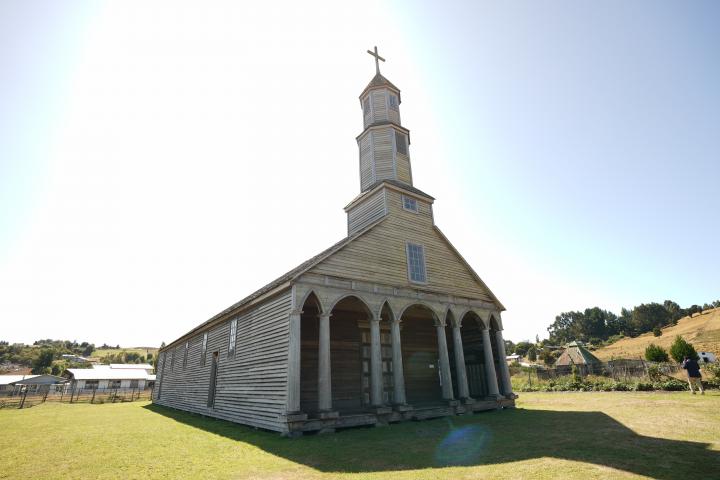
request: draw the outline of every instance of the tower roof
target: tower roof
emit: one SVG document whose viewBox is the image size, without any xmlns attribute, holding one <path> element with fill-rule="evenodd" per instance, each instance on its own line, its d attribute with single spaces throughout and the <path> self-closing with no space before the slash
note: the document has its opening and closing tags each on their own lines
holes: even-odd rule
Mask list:
<svg viewBox="0 0 720 480">
<path fill-rule="evenodd" d="M 377 73 L 371 80 L 365 88 L 360 95 L 360 98 L 364 96 L 368 90 L 373 89 L 371 88 L 385 87 L 389 88 L 397 92 L 398 96 L 398 101 L 400 101 L 400 89 L 397 87 L 380 73 Z"/>
</svg>

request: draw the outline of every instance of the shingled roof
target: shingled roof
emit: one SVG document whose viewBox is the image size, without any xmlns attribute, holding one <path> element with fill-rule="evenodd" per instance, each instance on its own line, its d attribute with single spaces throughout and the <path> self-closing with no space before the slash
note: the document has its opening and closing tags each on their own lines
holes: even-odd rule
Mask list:
<svg viewBox="0 0 720 480">
<path fill-rule="evenodd" d="M 378 72 L 371 80 L 360 95 L 360 97 L 363 97 L 367 91 L 372 88 L 381 87 L 386 87 L 390 88 L 394 90 L 398 93 L 398 100 L 400 103 L 400 89 L 397 87 L 385 77 Z"/>
<path fill-rule="evenodd" d="M 555 363 L 555 365 L 590 365 L 603 363 L 598 358 L 593 355 L 590 351 L 586 349 L 582 343 L 574 341 L 566 345 L 565 351 L 560 356 Z"/>
</svg>

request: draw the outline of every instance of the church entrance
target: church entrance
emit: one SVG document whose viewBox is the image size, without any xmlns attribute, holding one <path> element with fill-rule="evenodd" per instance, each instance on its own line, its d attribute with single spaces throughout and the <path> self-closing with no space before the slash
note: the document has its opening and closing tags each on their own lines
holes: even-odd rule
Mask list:
<svg viewBox="0 0 720 480">
<path fill-rule="evenodd" d="M 441 402 L 442 398 L 438 345 L 434 313 L 422 305 L 416 305 L 408 308 L 402 316 L 402 323 L 401 338 L 403 365 L 407 402 L 412 405 L 430 404 Z"/>
<path fill-rule="evenodd" d="M 342 415 L 363 410 L 363 388 L 364 377 L 362 356 L 365 348 L 361 345 L 364 338 L 363 327 L 371 313 L 363 302 L 355 297 L 346 297 L 335 305 L 331 313 L 330 322 L 331 354 L 331 375 L 332 409 Z"/>
</svg>

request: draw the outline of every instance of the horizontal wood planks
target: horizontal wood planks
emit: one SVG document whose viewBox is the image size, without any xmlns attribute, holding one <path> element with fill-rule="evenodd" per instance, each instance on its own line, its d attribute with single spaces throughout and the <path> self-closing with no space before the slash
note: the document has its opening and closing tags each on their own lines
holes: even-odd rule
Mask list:
<svg viewBox="0 0 720 480">
<path fill-rule="evenodd" d="M 287 380 L 288 342 L 288 317 L 291 307 L 291 295 L 289 290 L 237 316 L 236 350 L 234 356 L 228 356 L 230 320 L 201 331 L 188 341 L 187 361 L 184 365 L 185 344 L 163 351 L 158 363 L 158 388 L 154 399 L 158 404 L 272 430 L 283 431 L 288 427 L 280 421 L 280 415 L 285 413 Z M 214 407 L 208 409 L 207 404 L 210 384 L 210 372 L 213 352 L 218 352 L 219 360 Z M 203 362 L 202 348 L 203 335 L 206 331 L 209 336 Z"/>
<path fill-rule="evenodd" d="M 440 293 L 462 296 L 489 302 L 495 302 L 486 288 L 478 282 L 464 263 L 452 250 L 434 228 L 429 204 L 418 199 L 419 214 L 403 210 L 401 203 L 401 194 L 394 190 L 385 188 L 389 215 L 382 222 L 311 269 L 311 273 L 349 278 L 372 283 L 378 283 L 418 289 L 424 289 Z M 427 284 L 411 283 L 408 278 L 407 268 L 406 247 L 407 241 L 423 245 L 426 259 Z"/>
<path fill-rule="evenodd" d="M 380 189 L 361 203 L 348 212 L 348 234 L 349 236 L 359 231 L 378 220 L 386 214 L 385 192 L 384 189 Z"/>
</svg>

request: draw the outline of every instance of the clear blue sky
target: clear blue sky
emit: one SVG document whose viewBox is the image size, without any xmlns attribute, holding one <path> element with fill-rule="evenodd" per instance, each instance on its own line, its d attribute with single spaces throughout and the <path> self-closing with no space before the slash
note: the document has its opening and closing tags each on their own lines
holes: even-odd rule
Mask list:
<svg viewBox="0 0 720 480">
<path fill-rule="evenodd" d="M 642 1 L 394 2 L 366 2 L 306 5 L 169 2 L 150 5 L 78 2 L 60 7 L 51 2 L 3 2 L 0 9 L 0 338 L 18 342 L 51 337 L 148 346 L 171 340 L 345 235 L 342 207 L 358 193 L 356 136 L 362 128 L 357 96 L 374 72 L 365 50 L 377 44 L 388 61 L 382 71 L 403 90 L 403 123 L 411 130 L 414 185 L 436 197 L 436 221 L 508 309 L 504 316 L 507 337 L 517 341 L 543 334 L 558 312 L 598 305 L 616 311 L 639 303 L 672 299 L 684 306 L 720 299 L 719 263 L 720 95 L 720 3 Z M 297 246 L 287 249 L 289 235 Z"/>
</svg>

